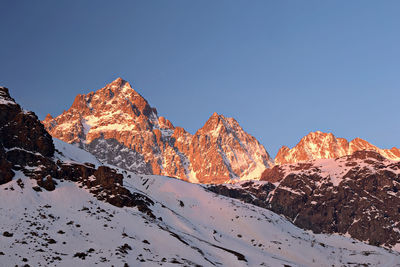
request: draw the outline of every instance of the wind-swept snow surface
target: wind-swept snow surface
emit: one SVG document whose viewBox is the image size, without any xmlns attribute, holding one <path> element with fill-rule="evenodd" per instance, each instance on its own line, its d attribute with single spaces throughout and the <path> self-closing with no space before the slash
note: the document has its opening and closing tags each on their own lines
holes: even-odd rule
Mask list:
<svg viewBox="0 0 400 267">
<path fill-rule="evenodd" d="M 26 263 L 32 266 L 123 266 L 124 262 L 131 266 L 149 266 L 162 265 L 169 266 L 174 263 L 190 266 L 284 266 L 321 266 L 367 264 L 378 266 L 395 266 L 400 260 L 399 254 L 339 236 L 315 235 L 297 228 L 281 217 L 267 210 L 207 192 L 200 186 L 161 176 L 137 176 L 127 172 L 125 184 L 131 191 L 141 191 L 151 197 L 155 203 L 152 209 L 157 219 L 153 219 L 134 208 L 118 208 L 97 200 L 73 182 L 60 182 L 53 192 L 37 192 L 32 189 L 36 181 L 24 177 L 22 173 L 17 173 L 16 178 L 22 178 L 18 184 L 15 179 L 11 182 L 0 186 L 0 231 L 6 235 L 0 237 L 0 259 L 4 266 L 22 265 Z"/>
</svg>

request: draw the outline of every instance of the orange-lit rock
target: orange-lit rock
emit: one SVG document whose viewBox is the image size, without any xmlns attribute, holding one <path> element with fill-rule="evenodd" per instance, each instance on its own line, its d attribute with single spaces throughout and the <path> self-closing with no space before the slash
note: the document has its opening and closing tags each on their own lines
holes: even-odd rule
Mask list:
<svg viewBox="0 0 400 267">
<path fill-rule="evenodd" d="M 377 152 L 386 158 L 393 160 L 400 160 L 400 149 L 394 147 L 391 149 L 381 149 L 360 138 L 356 138 L 349 142 L 343 138 L 337 138 L 331 133 L 325 133 L 319 131 L 315 132 L 312 132 L 302 138 L 298 144 L 294 148 L 290 149 L 284 145 L 279 151 L 275 159 L 275 164 L 281 164 L 292 163 L 311 160 L 314 159 L 321 159 L 336 158 L 352 154 L 357 151 L 366 150 L 371 150 Z"/>
<path fill-rule="evenodd" d="M 96 155 L 111 164 L 116 164 L 118 159 L 124 163 L 118 165 L 129 169 L 151 174 L 156 174 L 176 177 L 193 182 L 208 183 L 221 183 L 235 178 L 240 179 L 259 178 L 263 170 L 270 165 L 271 160 L 265 148 L 253 137 L 245 132 L 235 120 L 214 113 L 201 129 L 193 135 L 187 132 L 182 127 L 176 127 L 167 119 L 158 115 L 156 109 L 151 107 L 147 101 L 131 87 L 129 83 L 119 78 L 98 91 L 83 95 L 78 95 L 69 110 L 54 118 L 49 114 L 42 123 L 52 136 L 69 143 L 76 143 L 92 152 L 96 150 Z M 114 153 L 111 159 L 104 148 L 110 146 L 119 147 L 117 143 L 121 144 L 129 150 L 120 153 L 120 160 Z M 90 145 L 94 140 L 112 140 L 106 144 L 97 141 L 93 144 L 101 145 L 102 149 Z M 144 161 L 142 165 L 137 162 Z"/>
</svg>

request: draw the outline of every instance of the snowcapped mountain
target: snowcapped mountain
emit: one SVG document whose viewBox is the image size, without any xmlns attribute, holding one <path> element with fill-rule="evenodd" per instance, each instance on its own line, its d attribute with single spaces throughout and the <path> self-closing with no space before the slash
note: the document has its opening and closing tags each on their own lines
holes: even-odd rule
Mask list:
<svg viewBox="0 0 400 267">
<path fill-rule="evenodd" d="M 124 186 L 130 190 L 147 196 L 152 201 L 149 205 L 150 213 L 143 213 L 137 208 L 120 208 L 98 200 L 78 184 L 71 181 L 57 181 L 57 187 L 52 191 L 35 192 L 36 182 L 18 171 L 14 180 L 0 186 L 0 209 L 1 213 L 0 228 L 0 259 L 4 266 L 27 265 L 34 266 L 243 266 L 355 266 L 365 264 L 373 266 L 395 266 L 399 262 L 400 256 L 398 252 L 368 245 L 350 238 L 336 235 L 314 234 L 296 227 L 284 218 L 268 210 L 211 193 L 198 185 L 167 177 L 147 175 L 139 175 L 128 172 L 124 173 Z"/>
<path fill-rule="evenodd" d="M 0 88 L 0 207 L 0 261 L 2 266 L 160 266 L 350 266 L 364 265 L 383 266 L 397 266 L 400 254 L 396 251 L 368 245 L 350 238 L 336 235 L 316 234 L 298 228 L 284 218 L 266 209 L 212 193 L 207 187 L 168 177 L 136 174 L 116 167 L 105 166 L 89 153 L 74 146 L 52 138 L 44 129 L 34 113 L 23 111 L 9 95 L 5 88 Z M 257 182 L 258 187 L 263 188 L 270 186 L 269 182 Z"/>
<path fill-rule="evenodd" d="M 261 184 L 250 182 L 234 185 L 221 185 L 209 187 L 215 192 L 226 196 L 238 198 L 252 204 L 269 209 L 285 216 L 296 225 L 304 229 L 309 229 L 316 233 L 334 233 L 348 236 L 375 245 L 391 248 L 400 249 L 400 162 L 387 159 L 373 151 L 357 151 L 350 155 L 334 159 L 322 159 L 290 164 L 277 165 L 263 173 L 261 180 L 269 183 Z"/>
<path fill-rule="evenodd" d="M 157 115 L 156 109 L 151 107 L 145 99 L 132 88 L 128 82 L 119 78 L 98 91 L 83 95 L 78 95 L 69 110 L 54 118 L 49 114 L 42 123 L 52 136 L 69 143 L 75 143 L 92 153 L 102 161 L 125 169 L 145 174 L 156 174 L 177 177 L 186 181 L 205 183 L 219 183 L 234 179 L 245 179 L 258 178 L 266 167 L 270 166 L 272 161 L 264 147 L 253 137 L 245 132 L 233 118 L 226 118 L 222 115 L 214 113 L 202 128 L 193 135 L 187 132 L 182 127 L 174 127 L 170 121 Z"/>
<path fill-rule="evenodd" d="M 311 160 L 314 159 L 323 159 L 343 157 L 343 156 L 350 155 L 357 151 L 364 150 L 369 150 L 376 151 L 384 157 L 393 160 L 400 160 L 400 149 L 394 147 L 391 149 L 381 149 L 360 138 L 356 138 L 349 142 L 343 138 L 337 138 L 331 133 L 325 133 L 318 131 L 310 133 L 301 139 L 297 145 L 291 149 L 285 146 L 282 146 L 275 159 L 275 164 L 281 164 L 292 163 Z"/>
</svg>

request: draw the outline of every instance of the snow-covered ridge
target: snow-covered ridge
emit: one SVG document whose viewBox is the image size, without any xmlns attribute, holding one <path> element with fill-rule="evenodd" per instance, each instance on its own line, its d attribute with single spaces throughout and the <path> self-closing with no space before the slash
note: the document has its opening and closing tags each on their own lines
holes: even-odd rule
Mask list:
<svg viewBox="0 0 400 267">
<path fill-rule="evenodd" d="M 373 172 L 378 171 L 372 163 L 375 159 L 369 159 L 367 164 L 365 159 L 357 159 L 357 158 L 349 160 L 350 157 L 344 156 L 339 158 L 319 159 L 310 160 L 310 161 L 291 164 L 284 164 L 279 166 L 280 170 L 287 175 L 300 175 L 298 174 L 309 176 L 318 173 L 322 180 L 317 183 L 321 184 L 323 180 L 324 181 L 331 182 L 334 186 L 338 186 L 340 182 L 342 182 L 346 173 L 347 173 L 356 166 L 358 170 L 368 172 Z M 387 159 L 383 159 L 383 163 L 376 161 L 377 164 L 381 164 L 387 166 L 383 169 L 380 169 L 380 171 L 386 170 L 400 173 L 396 166 L 390 164 L 394 164 L 398 161 Z M 308 167 L 301 167 L 306 166 Z"/>
<path fill-rule="evenodd" d="M 343 138 L 337 138 L 331 133 L 325 133 L 318 131 L 310 133 L 301 139 L 299 143 L 294 147 L 290 149 L 284 145 L 279 151 L 275 159 L 275 164 L 282 164 L 300 162 L 317 159 L 337 158 L 352 154 L 357 151 L 366 150 L 370 150 L 375 151 L 387 158 L 393 160 L 400 161 L 400 149 L 394 147 L 390 149 L 381 149 L 360 138 L 356 138 L 349 142 Z"/>
</svg>

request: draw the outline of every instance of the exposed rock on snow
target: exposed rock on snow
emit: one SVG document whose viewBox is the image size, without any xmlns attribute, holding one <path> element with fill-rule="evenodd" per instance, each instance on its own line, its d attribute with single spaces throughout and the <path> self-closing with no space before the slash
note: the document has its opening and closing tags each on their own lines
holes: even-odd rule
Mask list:
<svg viewBox="0 0 400 267">
<path fill-rule="evenodd" d="M 284 215 L 296 225 L 304 229 L 309 229 L 317 233 L 337 233 L 350 236 L 377 246 L 396 247 L 400 242 L 400 162 L 388 160 L 375 151 L 356 151 L 352 155 L 334 159 L 326 159 L 275 166 L 265 171 L 261 179 L 269 183 L 265 184 L 252 182 L 233 185 L 227 185 L 213 186 L 208 189 L 226 196 L 240 199 L 251 204 L 270 209 L 276 213 Z"/>
<path fill-rule="evenodd" d="M 97 168 L 91 163 L 77 163 L 70 160 L 63 161 L 66 157 L 71 156 L 81 159 L 82 153 L 71 153 L 69 149 L 57 142 L 60 146 L 60 150 L 55 150 L 52 138 L 47 132 L 36 116 L 33 112 L 25 112 L 21 108 L 10 96 L 6 88 L 0 87 L 0 127 L 0 184 L 6 183 L 10 181 L 14 175 L 16 170 L 21 172 L 26 176 L 30 177 L 36 180 L 38 186 L 46 190 L 51 191 L 56 190 L 57 180 L 67 180 L 78 182 L 86 188 L 100 200 L 106 201 L 113 205 L 120 207 L 127 206 L 145 206 L 151 202 L 150 200 L 142 201 L 146 197 L 133 194 L 123 186 L 122 175 L 117 173 L 109 167 L 101 166 Z M 93 162 L 93 156 L 87 158 Z M 62 154 L 63 150 L 66 155 Z M 37 188 L 38 191 L 42 189 Z"/>
</svg>

